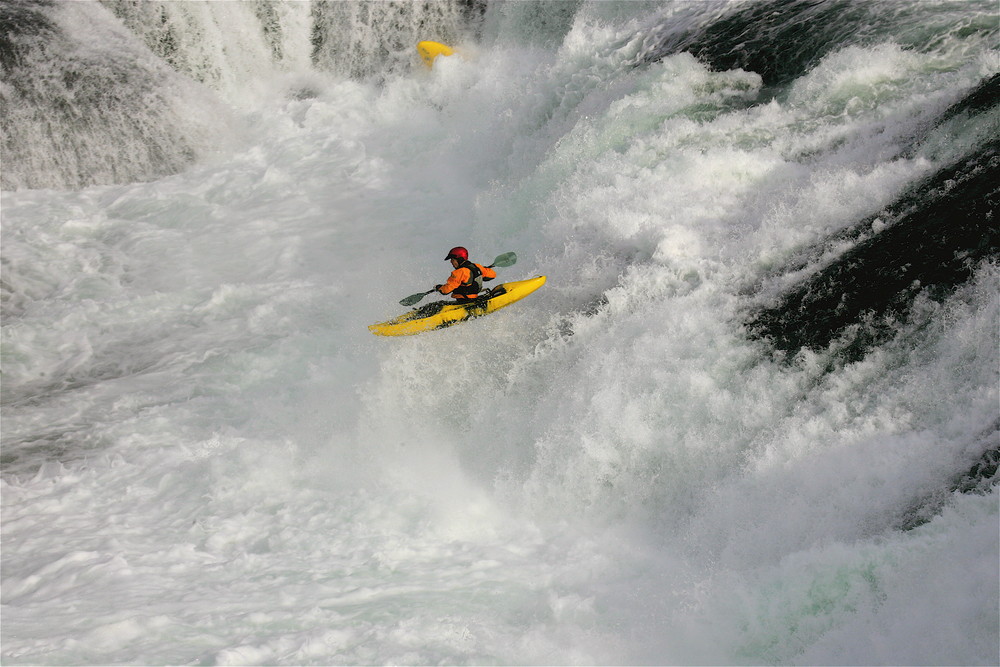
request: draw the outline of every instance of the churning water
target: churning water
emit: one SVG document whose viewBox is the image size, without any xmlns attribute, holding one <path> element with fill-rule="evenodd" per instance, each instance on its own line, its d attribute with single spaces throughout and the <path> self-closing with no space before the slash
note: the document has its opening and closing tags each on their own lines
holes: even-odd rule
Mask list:
<svg viewBox="0 0 1000 667">
<path fill-rule="evenodd" d="M 775 0 L 735 2 L 7 3 L 0 9 L 3 119 L 2 656 L 5 664 L 993 664 L 998 662 L 998 316 L 997 184 L 1000 180 L 1000 59 L 995 1 Z M 398 300 L 446 278 L 445 251 L 465 244 L 478 262 L 514 250 L 520 259 L 501 279 L 548 275 L 548 285 L 527 299 L 484 319 L 411 338 L 377 339 L 365 326 L 401 313 Z M 412 47 L 420 38 L 449 42 L 462 51 L 425 71 Z"/>
</svg>

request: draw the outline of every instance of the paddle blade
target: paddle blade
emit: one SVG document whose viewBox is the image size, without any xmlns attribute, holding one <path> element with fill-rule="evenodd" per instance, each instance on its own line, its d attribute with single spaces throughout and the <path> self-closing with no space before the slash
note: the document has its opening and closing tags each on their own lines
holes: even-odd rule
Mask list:
<svg viewBox="0 0 1000 667">
<path fill-rule="evenodd" d="M 399 301 L 399 303 L 404 306 L 411 306 L 419 302 L 425 296 L 435 290 L 430 290 L 428 291 L 411 295 Z"/>
<path fill-rule="evenodd" d="M 516 253 L 512 252 L 507 252 L 496 257 L 492 266 L 503 267 L 508 267 L 513 265 L 516 263 L 517 259 Z"/>
</svg>

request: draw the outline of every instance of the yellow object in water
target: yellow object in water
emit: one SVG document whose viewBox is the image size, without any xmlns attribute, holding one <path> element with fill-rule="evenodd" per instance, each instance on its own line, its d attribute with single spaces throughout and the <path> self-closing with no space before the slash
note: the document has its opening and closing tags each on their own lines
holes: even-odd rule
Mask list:
<svg viewBox="0 0 1000 667">
<path fill-rule="evenodd" d="M 434 60 L 439 56 L 449 56 L 454 54 L 455 52 L 452 48 L 444 44 L 432 41 L 420 41 L 416 47 L 418 52 L 426 67 L 429 69 L 433 66 Z"/>
<path fill-rule="evenodd" d="M 446 327 L 493 312 L 525 297 L 537 290 L 546 282 L 546 276 L 538 276 L 527 280 L 504 283 L 491 290 L 487 295 L 468 303 L 434 303 L 413 310 L 386 322 L 374 324 L 369 327 L 373 334 L 383 336 L 400 336 L 417 334 L 427 331 Z"/>
</svg>

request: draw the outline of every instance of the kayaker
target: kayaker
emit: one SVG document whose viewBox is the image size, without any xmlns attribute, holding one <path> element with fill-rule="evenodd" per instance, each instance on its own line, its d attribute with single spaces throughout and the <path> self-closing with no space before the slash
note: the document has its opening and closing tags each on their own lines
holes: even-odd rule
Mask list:
<svg viewBox="0 0 1000 667">
<path fill-rule="evenodd" d="M 445 260 L 450 261 L 454 269 L 444 285 L 435 285 L 436 291 L 460 301 L 476 299 L 483 290 L 483 282 L 493 280 L 497 274 L 492 268 L 483 266 L 469 261 L 467 248 L 462 247 L 454 247 L 448 253 Z"/>
</svg>

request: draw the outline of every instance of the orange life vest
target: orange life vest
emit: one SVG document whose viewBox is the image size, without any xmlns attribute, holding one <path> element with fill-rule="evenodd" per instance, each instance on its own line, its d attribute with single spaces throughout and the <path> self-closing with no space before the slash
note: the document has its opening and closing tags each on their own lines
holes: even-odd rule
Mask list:
<svg viewBox="0 0 1000 667">
<path fill-rule="evenodd" d="M 476 298 L 483 289 L 483 281 L 495 279 L 496 273 L 492 269 L 464 260 L 452 273 L 448 280 L 441 288 L 441 293 L 451 295 L 454 299 L 467 300 Z"/>
</svg>

